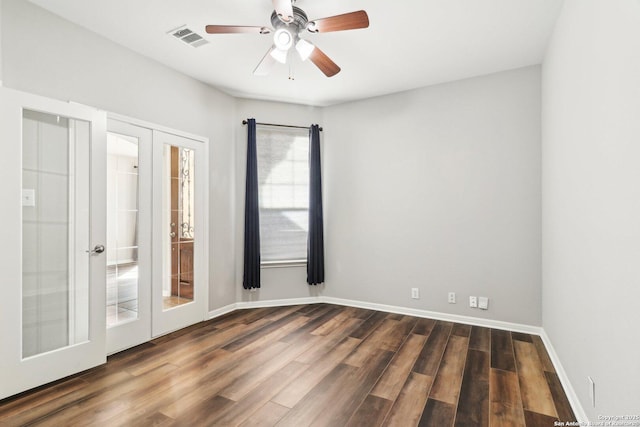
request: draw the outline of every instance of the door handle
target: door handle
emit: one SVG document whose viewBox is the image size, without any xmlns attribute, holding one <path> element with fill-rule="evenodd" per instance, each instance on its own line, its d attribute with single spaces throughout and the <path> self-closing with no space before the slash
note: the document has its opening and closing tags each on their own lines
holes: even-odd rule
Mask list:
<svg viewBox="0 0 640 427">
<path fill-rule="evenodd" d="M 91 255 L 103 253 L 105 249 L 105 246 L 103 245 L 96 245 L 93 249 L 89 251 L 85 251 Z"/>
</svg>

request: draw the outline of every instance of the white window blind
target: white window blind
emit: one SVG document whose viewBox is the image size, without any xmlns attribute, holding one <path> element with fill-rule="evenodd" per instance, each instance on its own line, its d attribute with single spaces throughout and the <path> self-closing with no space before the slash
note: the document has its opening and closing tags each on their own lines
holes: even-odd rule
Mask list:
<svg viewBox="0 0 640 427">
<path fill-rule="evenodd" d="M 263 262 L 280 261 L 306 260 L 307 248 L 309 193 L 309 132 L 305 129 L 276 128 L 265 126 L 258 126 L 256 135 L 259 193 L 261 259 Z"/>
</svg>

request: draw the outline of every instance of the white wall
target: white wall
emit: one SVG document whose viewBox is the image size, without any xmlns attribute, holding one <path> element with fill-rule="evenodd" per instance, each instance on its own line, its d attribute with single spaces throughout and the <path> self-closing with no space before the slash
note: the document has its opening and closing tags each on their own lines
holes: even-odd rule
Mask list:
<svg viewBox="0 0 640 427">
<path fill-rule="evenodd" d="M 7 87 L 65 100 L 71 100 L 135 118 L 207 137 L 210 141 L 210 210 L 211 214 L 210 295 L 209 307 L 213 309 L 235 302 L 235 220 L 234 201 L 235 158 L 232 129 L 229 125 L 233 118 L 234 99 L 211 87 L 196 81 L 66 21 L 26 1 L 16 0 L 3 0 L 1 22 L 2 37 L 3 83 Z"/>
<path fill-rule="evenodd" d="M 246 162 L 247 132 L 246 127 L 241 122 L 248 118 L 255 118 L 257 122 L 308 126 L 316 123 L 322 125 L 322 108 L 293 104 L 243 99 L 237 99 L 235 117 L 233 124 L 236 144 L 236 210 L 237 214 L 236 233 L 236 287 L 238 301 L 253 301 L 295 298 L 301 298 L 319 295 L 324 286 L 308 286 L 306 282 L 306 266 L 301 266 L 282 268 L 262 268 L 261 273 L 261 288 L 253 291 L 247 291 L 242 288 L 243 274 L 244 205 Z"/>
<path fill-rule="evenodd" d="M 592 422 L 600 415 L 640 414 L 640 311 L 637 304 L 640 298 L 640 2 L 636 0 L 566 0 L 544 62 L 543 75 L 543 325 L 553 344 L 584 408 Z M 589 398 L 587 375 L 596 381 L 596 408 L 592 406 Z"/>
<path fill-rule="evenodd" d="M 2 82 L 3 70 L 3 51 L 2 32 L 2 18 L 3 0 L 0 0 L 0 83 Z"/>
<path fill-rule="evenodd" d="M 540 266 L 541 236 L 540 208 L 540 67 L 530 67 L 327 108 L 325 112 L 323 154 L 325 207 L 326 283 L 325 294 L 329 296 L 534 325 L 541 324 Z M 468 308 L 469 295 L 490 297 L 489 311 Z M 446 304 L 449 290 L 457 292 L 458 304 Z M 409 299 L 412 286 L 420 288 L 421 300 Z"/>
</svg>

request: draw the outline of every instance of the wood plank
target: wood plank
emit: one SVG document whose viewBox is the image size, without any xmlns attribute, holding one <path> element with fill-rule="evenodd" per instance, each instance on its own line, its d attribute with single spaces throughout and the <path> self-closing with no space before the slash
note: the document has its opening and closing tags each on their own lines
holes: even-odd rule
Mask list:
<svg viewBox="0 0 640 427">
<path fill-rule="evenodd" d="M 6 424 L 20 426 L 30 424 L 47 420 L 57 413 L 67 411 L 79 403 L 98 395 L 107 390 L 120 385 L 135 378 L 128 373 L 123 371 L 119 371 L 90 383 L 85 387 L 63 395 L 58 398 L 50 400 L 36 407 L 23 411 L 18 414 L 3 420 Z M 0 405 L 0 414 L 3 408 Z"/>
<path fill-rule="evenodd" d="M 358 368 L 344 364 L 339 364 L 325 377 L 291 409 L 287 413 L 277 424 L 280 427 L 298 427 L 302 425 L 309 425 L 317 417 L 322 414 L 326 407 L 330 406 L 334 403 L 336 394 L 354 375 Z"/>
<path fill-rule="evenodd" d="M 307 368 L 307 365 L 295 362 L 291 362 L 262 382 L 233 405 L 227 409 L 219 413 L 217 417 L 211 419 L 210 422 L 219 425 L 236 425 L 243 422 L 250 417 L 252 413 L 266 404 L 274 396 Z M 227 397 L 222 392 L 220 396 Z"/>
<path fill-rule="evenodd" d="M 79 377 L 76 377 L 61 381 L 37 389 L 30 392 L 22 393 L 18 395 L 4 400 L 0 400 L 0 422 L 5 419 L 15 416 L 25 411 L 32 411 L 36 408 L 49 402 L 54 401 L 68 394 L 85 388 L 90 383 Z"/>
<path fill-rule="evenodd" d="M 564 422 L 577 421 L 574 413 L 557 374 L 549 372 L 545 372 L 545 376 L 551 392 L 559 420 Z"/>
<path fill-rule="evenodd" d="M 288 346 L 287 348 L 280 352 L 276 359 L 267 364 L 257 365 L 252 369 L 240 377 L 237 377 L 228 385 L 219 391 L 218 394 L 236 402 L 244 398 L 245 395 L 260 385 L 262 382 L 282 369 L 295 359 L 298 355 L 317 344 L 320 338 L 318 337 L 307 335 L 305 340 L 301 340 Z"/>
<path fill-rule="evenodd" d="M 521 341 L 533 343 L 532 336 L 529 334 L 521 333 L 517 332 L 511 332 L 512 340 L 516 340 Z"/>
<path fill-rule="evenodd" d="M 497 369 L 511 371 L 515 372 L 515 363 L 511 332 L 502 330 L 491 329 L 491 367 Z"/>
<path fill-rule="evenodd" d="M 449 340 L 432 387 L 429 397 L 436 400 L 453 405 L 457 405 L 463 375 L 468 346 L 468 339 L 460 336 L 451 336 Z"/>
<path fill-rule="evenodd" d="M 433 381 L 433 377 L 411 372 L 408 379 L 395 402 L 385 423 L 386 426 L 393 427 L 399 427 L 416 426 L 420 419 Z"/>
<path fill-rule="evenodd" d="M 437 322 L 436 320 L 424 318 L 419 318 L 411 333 L 420 335 L 429 336 Z"/>
<path fill-rule="evenodd" d="M 418 425 L 421 427 L 449 427 L 453 425 L 455 410 L 455 406 L 451 404 L 446 403 L 433 399 L 429 398 L 424 409 Z"/>
<path fill-rule="evenodd" d="M 272 402 L 268 402 L 255 412 L 244 422 L 239 426 L 244 427 L 270 427 L 276 425 L 286 414 L 290 409 Z"/>
<path fill-rule="evenodd" d="M 491 369 L 490 376 L 490 426 L 511 426 L 524 425 L 524 416 L 517 374 L 513 372 Z"/>
<path fill-rule="evenodd" d="M 364 321 L 365 320 L 372 316 L 375 312 L 374 310 L 367 309 L 356 307 L 351 307 L 353 308 L 352 315 L 353 318 L 356 318 Z"/>
<path fill-rule="evenodd" d="M 304 371 L 296 381 L 291 383 L 287 386 L 274 397 L 272 401 L 288 408 L 292 408 L 302 399 L 321 381 L 341 363 L 353 350 L 361 341 L 357 339 L 347 337 L 342 340 L 327 356 L 312 364 Z"/>
<path fill-rule="evenodd" d="M 180 398 L 162 408 L 162 413 L 173 418 L 178 419 L 182 414 L 190 411 L 193 404 L 198 402 L 205 396 L 214 396 L 221 390 L 258 366 L 262 366 L 275 358 L 287 348 L 289 344 L 276 341 L 270 345 L 261 347 L 254 352 L 245 355 L 239 358 L 237 354 L 223 350 L 228 356 L 222 359 L 216 364 L 190 381 L 180 384 L 179 388 L 182 392 Z"/>
<path fill-rule="evenodd" d="M 364 321 L 359 328 L 354 331 L 350 334 L 350 337 L 359 339 L 363 340 L 369 336 L 369 334 L 373 333 L 380 324 L 384 321 L 386 317 L 386 313 L 382 312 L 374 312 L 371 316 Z"/>
<path fill-rule="evenodd" d="M 201 401 L 200 403 L 190 408 L 190 410 L 183 413 L 176 419 L 176 425 L 195 426 L 199 426 L 212 425 L 212 421 L 217 415 L 219 413 L 232 406 L 234 402 L 218 395 L 214 395 Z"/>
<path fill-rule="evenodd" d="M 456 323 L 453 328 L 451 334 L 459 336 L 468 338 L 470 335 L 472 326 L 470 325 Z"/>
<path fill-rule="evenodd" d="M 452 324 L 447 322 L 438 321 L 434 327 L 416 361 L 412 369 L 413 372 L 435 377 L 441 360 L 448 341 L 450 332 L 452 328 Z"/>
<path fill-rule="evenodd" d="M 330 334 L 326 335 L 324 340 L 320 344 L 309 349 L 296 358 L 296 361 L 302 363 L 311 364 L 316 363 L 329 355 L 329 354 L 335 347 L 337 345 L 347 338 L 350 333 L 361 324 L 362 320 L 355 318 L 349 318 L 337 328 L 333 330 Z M 362 341 L 351 338 L 359 343 Z"/>
<path fill-rule="evenodd" d="M 329 305 L 322 310 L 315 313 L 315 317 L 306 316 L 309 320 L 303 325 L 293 330 L 283 337 L 279 339 L 284 342 L 292 342 L 300 337 L 309 333 L 321 325 L 336 316 L 343 308 Z"/>
<path fill-rule="evenodd" d="M 547 415 L 537 413 L 526 410 L 524 411 L 525 417 L 525 423 L 526 427 L 545 427 L 554 426 L 557 420 L 555 417 L 551 417 Z"/>
<path fill-rule="evenodd" d="M 332 404 L 325 408 L 321 417 L 317 417 L 311 425 L 315 427 L 327 426 L 328 427 L 345 425 L 364 400 L 391 360 L 394 353 L 379 349 L 372 353 L 366 363 L 349 377 L 347 381 L 342 383 L 341 387 L 336 391 Z"/>
<path fill-rule="evenodd" d="M 370 394 L 365 399 L 358 409 L 351 417 L 346 425 L 348 427 L 354 427 L 358 426 L 365 427 L 370 427 L 381 426 L 393 404 L 393 402 L 387 399 L 381 398 Z"/>
<path fill-rule="evenodd" d="M 175 420 L 174 420 L 159 412 L 154 413 L 145 415 L 135 420 L 131 425 L 144 426 L 154 426 L 158 427 L 167 426 L 171 426 L 175 424 Z"/>
<path fill-rule="evenodd" d="M 265 337 L 274 336 L 279 336 L 277 339 L 285 335 L 282 330 L 288 331 L 287 333 L 307 323 L 309 318 L 294 312 L 280 319 L 268 323 L 264 326 L 255 330 L 239 339 L 237 339 L 222 347 L 224 349 L 231 352 L 234 352 L 257 342 L 264 341 Z M 295 326 L 291 327 L 293 323 Z"/>
<path fill-rule="evenodd" d="M 388 319 L 384 319 L 371 334 L 367 336 L 351 355 L 344 362 L 356 367 L 360 367 L 365 364 L 370 354 L 377 349 L 389 350 L 389 341 L 398 341 L 393 335 L 405 332 L 408 333 L 406 325 L 397 320 Z"/>
<path fill-rule="evenodd" d="M 411 334 L 399 350 L 382 376 L 371 393 L 373 395 L 393 401 L 394 401 L 400 393 L 410 373 L 413 366 L 425 343 L 427 338 L 423 335 Z"/>
<path fill-rule="evenodd" d="M 316 335 L 326 336 L 333 331 L 338 328 L 344 323 L 351 318 L 351 314 L 349 310 L 342 310 L 334 316 L 321 324 L 316 328 L 309 333 Z"/>
<path fill-rule="evenodd" d="M 152 371 L 148 371 L 145 375 L 131 378 L 127 381 L 109 387 L 76 402 L 65 410 L 52 415 L 47 418 L 47 423 L 54 425 L 82 425 L 86 419 L 90 418 L 99 424 L 121 413 L 124 409 L 128 409 L 133 397 L 140 393 L 146 393 L 155 388 L 178 370 L 177 366 L 165 364 Z"/>
<path fill-rule="evenodd" d="M 472 326 L 470 337 L 469 348 L 472 349 L 481 351 L 490 352 L 491 350 L 491 329 L 477 326 Z"/>
<path fill-rule="evenodd" d="M 537 351 L 539 358 L 544 370 L 551 373 L 556 373 L 555 368 L 551 360 L 542 340 L 540 336 L 534 335 L 533 334 L 532 339 Z"/>
<path fill-rule="evenodd" d="M 522 398 L 524 409 L 541 414 L 556 418 L 557 414 L 551 393 L 541 364 L 535 346 L 531 343 L 519 341 L 515 341 L 514 345 Z"/>
<path fill-rule="evenodd" d="M 471 348 L 468 352 L 455 419 L 455 427 L 478 426 L 489 426 L 489 374 L 490 366 L 489 353 Z"/>
</svg>

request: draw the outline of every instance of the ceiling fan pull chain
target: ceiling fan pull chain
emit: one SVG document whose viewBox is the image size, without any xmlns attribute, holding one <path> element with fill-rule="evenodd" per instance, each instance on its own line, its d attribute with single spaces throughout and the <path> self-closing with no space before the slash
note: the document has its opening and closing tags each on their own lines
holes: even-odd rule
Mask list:
<svg viewBox="0 0 640 427">
<path fill-rule="evenodd" d="M 288 63 L 289 63 L 289 80 L 291 81 L 295 80 L 294 71 L 294 60 L 293 55 L 290 54 L 289 56 L 290 56 Z"/>
</svg>

